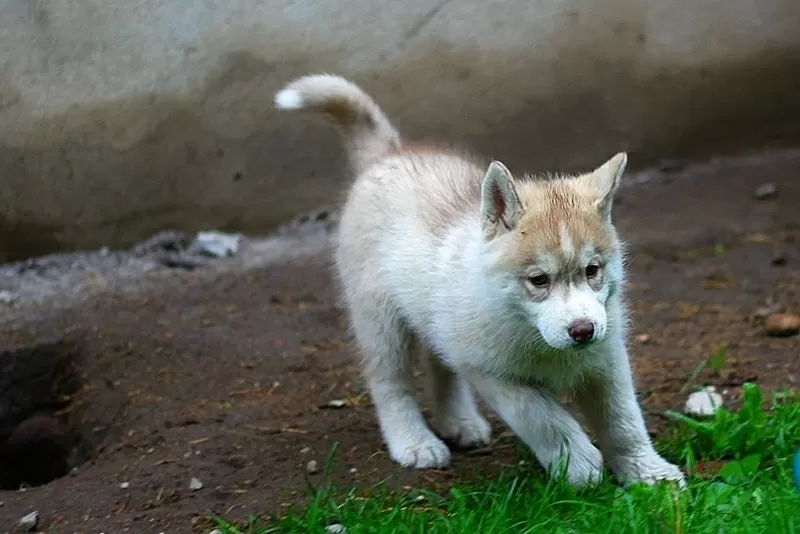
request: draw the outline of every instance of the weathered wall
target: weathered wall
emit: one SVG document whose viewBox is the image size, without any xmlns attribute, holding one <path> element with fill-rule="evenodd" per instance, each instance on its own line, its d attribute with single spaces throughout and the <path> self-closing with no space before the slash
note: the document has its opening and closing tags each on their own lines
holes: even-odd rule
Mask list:
<svg viewBox="0 0 800 534">
<path fill-rule="evenodd" d="M 272 93 L 294 76 L 321 70 L 346 74 L 372 93 L 408 136 L 445 135 L 507 162 L 510 166 L 576 168 L 592 165 L 619 149 L 632 150 L 635 165 L 660 156 L 693 155 L 800 138 L 800 1 L 712 0 L 692 3 L 651 0 L 519 0 L 509 1 L 431 0 L 229 0 L 222 2 L 195 0 L 1 0 L 0 5 L 0 173 L 0 260 L 74 246 L 124 245 L 166 225 L 191 230 L 209 226 L 255 232 L 267 230 L 290 215 L 335 198 L 341 189 L 343 160 L 332 129 L 308 117 L 280 115 L 272 110 Z"/>
</svg>

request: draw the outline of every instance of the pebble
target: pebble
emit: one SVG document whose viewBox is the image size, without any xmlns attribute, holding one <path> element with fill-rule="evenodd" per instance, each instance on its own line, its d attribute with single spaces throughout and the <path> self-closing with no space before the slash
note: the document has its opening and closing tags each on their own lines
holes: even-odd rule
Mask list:
<svg viewBox="0 0 800 534">
<path fill-rule="evenodd" d="M 210 530 L 209 534 L 223 534 L 221 530 L 217 529 L 215 529 L 211 531 Z"/>
<path fill-rule="evenodd" d="M 723 397 L 717 392 L 715 386 L 707 386 L 704 390 L 695 392 L 689 395 L 684 408 L 685 413 L 696 416 L 712 416 L 723 404 Z"/>
<path fill-rule="evenodd" d="M 778 192 L 777 184 L 773 183 L 765 183 L 760 186 L 755 190 L 754 194 L 757 199 L 761 200 L 771 198 L 777 196 Z"/>
<path fill-rule="evenodd" d="M 794 335 L 800 332 L 800 316 L 788 313 L 778 313 L 768 316 L 764 323 L 765 332 L 768 336 L 779 337 L 786 337 Z"/>
<path fill-rule="evenodd" d="M 307 454 L 312 451 L 310 447 L 303 447 L 300 451 L 301 454 Z"/>
<path fill-rule="evenodd" d="M 347 534 L 347 530 L 345 526 L 337 523 L 338 524 L 332 524 L 325 527 L 326 531 L 331 534 Z"/>
<path fill-rule="evenodd" d="M 639 343 L 645 344 L 649 342 L 650 340 L 650 336 L 646 334 L 643 334 L 636 336 L 637 341 L 641 342 Z"/>
<path fill-rule="evenodd" d="M 203 488 L 203 484 L 198 478 L 194 477 L 193 476 L 190 480 L 189 485 L 189 489 L 192 491 L 197 491 Z"/>
<path fill-rule="evenodd" d="M 20 519 L 19 524 L 19 530 L 30 532 L 36 529 L 39 523 L 39 514 L 37 510 L 26 515 Z"/>
<path fill-rule="evenodd" d="M 311 460 L 307 463 L 306 467 L 306 471 L 310 474 L 315 474 L 319 472 L 319 468 L 318 463 L 316 460 Z"/>
<path fill-rule="evenodd" d="M 129 482 L 122 482 L 120 485 L 120 489 L 127 490 L 129 487 L 130 486 Z"/>
<path fill-rule="evenodd" d="M 339 399 L 330 400 L 327 404 L 328 407 L 338 409 L 343 408 L 347 406 L 347 402 L 345 400 Z"/>
</svg>

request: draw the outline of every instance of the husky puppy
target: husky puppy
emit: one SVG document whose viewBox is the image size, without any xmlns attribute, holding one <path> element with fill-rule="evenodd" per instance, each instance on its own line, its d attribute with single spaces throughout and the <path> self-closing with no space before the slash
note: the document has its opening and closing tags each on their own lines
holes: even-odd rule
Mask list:
<svg viewBox="0 0 800 534">
<path fill-rule="evenodd" d="M 377 104 L 355 84 L 339 76 L 320 74 L 298 78 L 274 95 L 277 109 L 310 110 L 326 115 L 342 132 L 354 176 L 341 216 L 335 260 L 355 338 L 363 358 L 363 369 L 389 455 L 401 465 L 419 468 L 442 468 L 452 461 L 447 442 L 462 448 L 488 445 L 491 429 L 477 407 L 475 391 L 534 452 L 539 462 L 553 474 L 562 469 L 575 487 L 597 483 L 602 477 L 605 456 L 611 470 L 624 481 L 684 480 L 682 472 L 654 451 L 636 398 L 626 343 L 627 314 L 622 292 L 624 283 L 623 248 L 612 222 L 612 203 L 628 160 L 621 152 L 591 172 L 574 176 L 515 176 L 498 160 L 488 164 L 453 150 L 405 143 Z M 433 402 L 431 429 L 426 422 L 413 392 L 412 361 L 416 355 L 424 361 Z M 559 390 L 571 393 L 599 442 L 599 451 L 578 423 L 556 400 Z"/>
</svg>

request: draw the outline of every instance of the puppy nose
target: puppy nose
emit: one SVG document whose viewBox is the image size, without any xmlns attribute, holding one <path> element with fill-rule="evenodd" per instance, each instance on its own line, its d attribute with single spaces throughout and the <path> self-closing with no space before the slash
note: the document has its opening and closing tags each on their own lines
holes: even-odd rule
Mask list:
<svg viewBox="0 0 800 534">
<path fill-rule="evenodd" d="M 594 334 L 594 326 L 592 322 L 584 320 L 579 320 L 570 325 L 568 332 L 570 337 L 577 343 L 585 343 L 591 340 Z"/>
</svg>

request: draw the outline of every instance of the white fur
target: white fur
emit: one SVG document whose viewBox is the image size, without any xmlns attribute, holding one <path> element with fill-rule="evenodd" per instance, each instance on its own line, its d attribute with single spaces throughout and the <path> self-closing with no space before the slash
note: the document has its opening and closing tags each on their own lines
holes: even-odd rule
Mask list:
<svg viewBox="0 0 800 534">
<path fill-rule="evenodd" d="M 531 287 L 502 266 L 511 230 L 525 210 L 505 167 L 492 164 L 483 181 L 483 204 L 466 204 L 466 187 L 484 176 L 484 170 L 459 157 L 442 152 L 392 153 L 400 138 L 371 99 L 341 79 L 309 76 L 292 82 L 288 88 L 303 88 L 302 95 L 314 95 L 315 106 L 325 106 L 326 96 L 342 103 L 344 93 L 356 112 L 372 118 L 348 139 L 351 151 L 369 147 L 370 158 L 356 157 L 361 162 L 341 216 L 336 255 L 336 265 L 355 336 L 364 360 L 364 374 L 375 405 L 380 428 L 392 459 L 403 465 L 419 468 L 444 467 L 452 460 L 445 439 L 461 446 L 483 446 L 490 441 L 490 426 L 480 414 L 472 390 L 476 390 L 529 447 L 544 466 L 551 469 L 568 457 L 567 478 L 577 486 L 596 482 L 602 474 L 603 456 L 572 416 L 556 401 L 556 391 L 570 390 L 587 417 L 612 470 L 628 481 L 684 480 L 678 468 L 663 460 L 652 447 L 635 394 L 625 341 L 627 317 L 620 290 L 625 278 L 621 251 L 604 268 L 604 284 L 597 292 L 584 284 L 554 286 L 547 299 L 530 299 Z M 411 359 L 416 355 L 423 359 L 433 402 L 433 430 L 426 424 L 414 394 Z M 596 172 L 618 172 L 600 180 L 598 207 L 609 217 L 611 198 L 622 171 L 609 162 Z M 569 324 L 587 319 L 596 327 L 593 343 L 579 349 L 568 335 Z M 587 262 L 591 250 L 577 249 L 578 243 L 561 239 L 562 252 Z M 537 263 L 539 269 L 558 268 L 560 262 L 555 251 Z M 290 94 L 279 99 L 288 107 L 308 99 Z M 506 204 L 491 205 L 491 192 L 505 194 Z M 464 208 L 454 213 L 449 207 L 463 204 Z"/>
<path fill-rule="evenodd" d="M 277 92 L 275 96 L 274 101 L 277 108 L 286 110 L 299 109 L 303 107 L 304 103 L 301 93 L 293 89 L 288 89 Z"/>
</svg>

